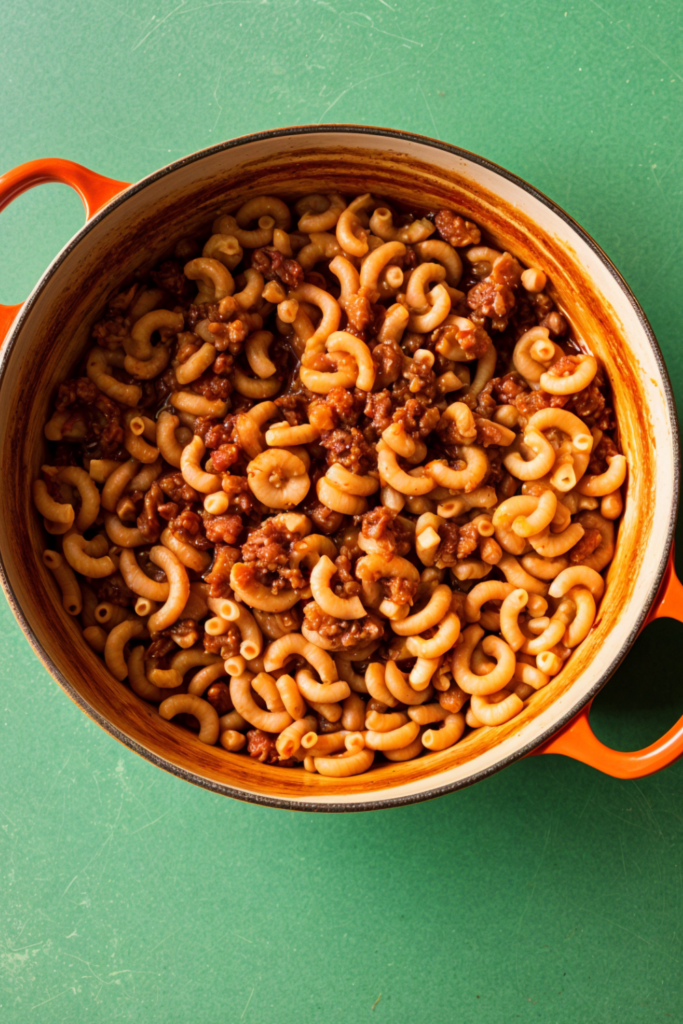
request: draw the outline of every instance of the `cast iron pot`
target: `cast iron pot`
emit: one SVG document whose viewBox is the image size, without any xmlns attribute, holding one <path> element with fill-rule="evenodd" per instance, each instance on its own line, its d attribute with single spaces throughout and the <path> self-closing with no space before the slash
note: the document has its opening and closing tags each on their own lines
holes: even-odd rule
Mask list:
<svg viewBox="0 0 683 1024">
<path fill-rule="evenodd" d="M 66 160 L 42 160 L 23 165 L 0 178 L 0 208 L 34 185 L 54 180 L 71 185 L 82 197 L 88 220 L 50 266 L 23 305 L 0 308 L 0 336 L 6 335 L 0 358 L 0 429 L 3 481 L 0 497 L 0 570 L 6 595 L 34 650 L 61 687 L 97 723 L 136 752 L 177 776 L 223 794 L 267 805 L 310 810 L 353 810 L 382 808 L 428 798 L 468 785 L 531 753 L 548 752 L 570 755 L 616 777 L 635 778 L 663 768 L 683 754 L 683 719 L 658 742 L 633 754 L 612 751 L 597 740 L 589 726 L 590 701 L 620 665 L 645 622 L 665 614 L 683 621 L 683 590 L 673 571 L 671 555 L 679 486 L 678 432 L 671 387 L 657 342 L 638 302 L 605 254 L 567 214 L 523 180 L 475 155 L 432 139 L 392 130 L 330 125 L 275 130 L 228 141 L 173 163 L 134 185 L 108 179 Z M 166 721 L 109 673 L 83 640 L 78 624 L 64 612 L 54 581 L 39 559 L 45 540 L 30 498 L 30 482 L 45 459 L 43 428 L 57 384 L 72 371 L 87 346 L 90 329 L 107 297 L 134 268 L 155 263 L 176 238 L 207 227 L 219 209 L 232 209 L 260 192 L 289 195 L 330 190 L 351 193 L 372 192 L 415 205 L 451 208 L 485 226 L 497 246 L 547 270 L 557 302 L 603 362 L 611 380 L 622 446 L 630 466 L 625 510 L 603 600 L 593 630 L 559 675 L 533 698 L 520 715 L 499 728 L 477 730 L 453 748 L 404 763 L 389 763 L 351 779 L 331 779 L 301 771 L 274 768 L 199 742 L 194 735 Z"/>
</svg>

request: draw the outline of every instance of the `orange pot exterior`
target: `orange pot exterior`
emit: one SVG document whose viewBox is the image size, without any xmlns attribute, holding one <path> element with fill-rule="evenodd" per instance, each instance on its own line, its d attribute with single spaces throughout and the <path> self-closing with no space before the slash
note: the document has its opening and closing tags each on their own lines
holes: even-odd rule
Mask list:
<svg viewBox="0 0 683 1024">
<path fill-rule="evenodd" d="M 634 779 L 653 774 L 665 768 L 683 756 L 683 717 L 656 742 L 638 751 L 628 752 L 615 751 L 598 740 L 590 726 L 591 700 L 573 720 L 533 754 L 561 754 L 583 762 L 610 776 L 626 779 Z M 655 602 L 643 628 L 656 619 L 668 617 L 683 623 L 683 585 L 676 575 L 674 565 L 674 552 L 672 548 L 665 576 Z"/>
<path fill-rule="evenodd" d="M 72 161 L 58 158 L 45 158 L 24 163 L 0 176 L 0 212 L 25 191 L 44 183 L 60 183 L 69 185 L 77 192 L 83 202 L 87 220 L 91 218 L 112 199 L 127 187 L 127 183 L 108 178 Z M 0 345 L 22 307 L 23 303 L 9 305 L 0 305 Z"/>
<path fill-rule="evenodd" d="M 656 743 L 640 751 L 626 753 L 610 750 L 595 737 L 589 725 L 590 702 L 570 721 L 532 753 L 558 753 L 577 759 L 615 777 L 635 778 L 656 772 L 683 756 L 683 719 Z M 128 188 L 127 184 L 100 175 L 70 161 L 56 159 L 31 161 L 0 177 L 0 210 L 24 191 L 41 183 L 54 181 L 68 184 L 78 192 L 84 204 L 87 218 L 91 218 L 117 195 Z M 676 577 L 671 556 L 663 581 L 646 622 L 659 617 L 671 617 L 683 622 L 683 587 Z M 23 305 L 0 306 L 0 343 L 5 336 Z M 172 748 L 178 739 L 178 731 L 167 730 L 166 723 L 159 723 L 164 740 Z M 261 169 L 254 170 L 247 164 L 243 173 L 245 189 L 251 188 L 250 173 L 260 180 Z M 39 640 L 32 640 L 39 656 L 44 657 Z M 123 257 L 128 258 L 125 235 L 121 250 Z M 90 714 L 92 710 L 79 699 L 78 704 Z M 136 237 L 132 236 L 129 244 L 137 251 Z M 163 767 L 172 767 L 159 761 L 160 753 L 153 759 Z M 128 743 L 141 753 L 147 753 L 138 746 Z M 207 774 L 206 778 L 217 783 L 216 777 Z M 279 785 L 285 795 L 285 779 Z M 349 794 L 355 792 L 353 786 L 347 786 Z M 392 766 L 386 772 L 388 777 L 396 766 Z M 120 739 L 125 739 L 114 730 L 110 730 Z M 398 169 L 402 157 L 396 156 Z M 482 203 L 487 195 L 482 188 Z M 144 715 L 153 714 L 144 708 Z M 356 784 L 362 788 L 364 779 Z"/>
</svg>

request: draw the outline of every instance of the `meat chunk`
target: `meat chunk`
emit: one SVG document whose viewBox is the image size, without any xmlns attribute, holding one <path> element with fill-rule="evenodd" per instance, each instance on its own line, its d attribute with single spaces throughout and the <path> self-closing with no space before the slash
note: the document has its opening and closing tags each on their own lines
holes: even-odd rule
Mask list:
<svg viewBox="0 0 683 1024">
<path fill-rule="evenodd" d="M 435 348 L 440 344 L 447 347 L 451 343 L 457 344 L 473 359 L 480 359 L 488 350 L 492 341 L 482 326 L 472 323 L 472 326 L 460 327 L 455 324 L 447 324 L 436 329 L 432 334 L 432 341 Z"/>
<path fill-rule="evenodd" d="M 217 515 L 212 515 L 208 513 L 203 514 L 204 527 L 207 539 L 212 543 L 224 543 L 228 545 L 235 545 L 243 528 L 242 516 L 229 514 Z"/>
<path fill-rule="evenodd" d="M 277 735 L 267 733 L 259 729 L 253 729 L 246 732 L 247 742 L 247 751 L 249 756 L 265 764 L 274 764 L 279 760 L 279 756 L 276 746 Z"/>
<path fill-rule="evenodd" d="M 212 452 L 211 460 L 214 471 L 220 473 L 225 472 L 238 462 L 242 454 L 241 448 L 235 444 L 222 444 Z"/>
<path fill-rule="evenodd" d="M 261 528 L 250 531 L 247 538 L 241 549 L 242 553 L 242 560 L 246 563 L 252 563 L 259 569 L 270 572 L 276 572 L 280 567 L 288 565 L 293 544 L 301 539 L 301 535 L 290 531 L 280 523 L 270 519 Z"/>
<path fill-rule="evenodd" d="M 372 351 L 373 360 L 377 368 L 375 386 L 379 389 L 383 389 L 397 380 L 401 373 L 403 362 L 403 355 L 397 343 L 392 341 L 387 341 L 376 346 Z"/>
<path fill-rule="evenodd" d="M 350 620 L 338 619 L 326 613 L 312 600 L 304 607 L 304 623 L 307 628 L 315 632 L 332 645 L 330 649 L 337 651 L 348 650 L 356 647 L 363 646 L 371 641 L 381 639 L 384 634 L 384 625 L 382 621 L 371 613 L 361 620 Z"/>
<path fill-rule="evenodd" d="M 460 526 L 452 521 L 448 521 L 439 528 L 441 543 L 436 553 L 435 563 L 442 568 L 454 566 L 458 561 L 471 555 L 477 548 L 479 541 L 479 534 L 475 525 L 470 522 Z"/>
<path fill-rule="evenodd" d="M 228 545 L 217 543 L 214 552 L 214 560 L 209 572 L 204 578 L 209 585 L 209 596 L 213 598 L 224 597 L 231 595 L 230 584 L 230 576 L 233 565 L 240 560 L 240 552 L 239 548 Z"/>
<path fill-rule="evenodd" d="M 393 421 L 402 425 L 406 433 L 417 439 L 425 439 L 436 427 L 440 419 L 441 414 L 439 409 L 435 406 L 428 405 L 418 399 L 412 398 L 407 400 L 405 404 L 396 409 L 392 417 Z"/>
<path fill-rule="evenodd" d="M 219 716 L 221 716 L 229 712 L 233 707 L 230 695 L 229 686 L 223 681 L 217 681 L 208 688 L 205 694 L 205 698 L 214 708 Z"/>
<path fill-rule="evenodd" d="M 159 478 L 158 483 L 159 487 L 168 498 L 180 506 L 188 506 L 199 500 L 199 495 L 184 479 L 180 472 L 173 472 L 165 475 Z"/>
<path fill-rule="evenodd" d="M 512 402 L 522 415 L 529 417 L 539 410 L 554 407 L 562 408 L 567 404 L 568 396 L 552 395 L 540 389 L 536 391 L 521 393 L 514 398 Z"/>
<path fill-rule="evenodd" d="M 469 221 L 449 210 L 444 209 L 437 212 L 434 218 L 435 226 L 440 237 L 454 247 L 460 247 L 479 244 L 481 240 L 481 233 L 477 225 Z"/>
<path fill-rule="evenodd" d="M 212 367 L 191 384 L 192 389 L 197 393 L 211 400 L 220 400 L 225 401 L 233 391 L 233 387 L 229 380 L 223 376 L 218 375 L 214 373 Z"/>
<path fill-rule="evenodd" d="M 594 380 L 590 385 L 573 395 L 569 396 L 567 407 L 590 426 L 598 419 L 605 409 L 606 399 L 599 385 Z"/>
<path fill-rule="evenodd" d="M 152 279 L 158 286 L 179 299 L 186 299 L 190 292 L 190 283 L 183 271 L 183 265 L 177 260 L 170 259 L 161 263 L 150 275 Z"/>
<path fill-rule="evenodd" d="M 603 537 L 597 528 L 592 528 L 587 530 L 575 546 L 569 551 L 569 559 L 572 564 L 579 565 L 598 548 Z"/>
<path fill-rule="evenodd" d="M 97 581 L 96 593 L 99 602 L 107 602 L 122 607 L 128 607 L 133 604 L 137 596 L 128 588 L 119 572 Z"/>
<path fill-rule="evenodd" d="M 292 289 L 303 283 L 305 274 L 301 265 L 295 259 L 287 258 L 274 247 L 264 247 L 253 251 L 252 256 L 252 267 L 262 274 L 268 280 L 274 280 L 278 278 Z"/>
<path fill-rule="evenodd" d="M 390 426 L 393 421 L 393 405 L 389 391 L 385 390 L 369 394 L 365 404 L 364 414 L 371 421 L 366 431 L 372 438 L 378 438 L 385 429 Z"/>
<path fill-rule="evenodd" d="M 130 338 L 130 319 L 120 315 L 115 317 L 101 320 L 94 324 L 92 332 L 93 341 L 102 348 L 109 350 L 113 350 L 122 346 L 124 342 Z"/>
<path fill-rule="evenodd" d="M 350 390 L 342 387 L 336 387 L 331 389 L 324 399 L 316 399 L 308 406 L 308 415 L 310 422 L 322 432 L 329 431 L 338 428 L 350 428 L 356 426 L 362 414 L 365 402 L 365 396 L 363 392 Z"/>
<path fill-rule="evenodd" d="M 367 442 L 362 432 L 358 428 L 354 427 L 350 429 L 336 429 L 323 434 L 319 443 L 327 452 L 327 461 L 328 465 L 339 463 L 351 472 L 363 475 L 375 466 L 377 455 L 375 447 Z"/>
<path fill-rule="evenodd" d="M 485 447 L 493 445 L 502 447 L 505 436 L 504 432 L 498 424 L 489 419 L 475 414 L 475 423 L 477 431 L 477 442 Z"/>
<path fill-rule="evenodd" d="M 404 556 L 411 550 L 411 540 L 410 535 L 397 520 L 397 513 L 390 509 L 380 505 L 366 513 L 362 517 L 361 535 L 371 541 L 380 548 L 383 555 L 388 559 L 395 555 Z"/>
<path fill-rule="evenodd" d="M 159 521 L 159 508 L 165 504 L 162 489 L 157 481 L 153 481 L 144 497 L 143 511 L 137 519 L 137 527 L 144 537 L 147 543 L 155 543 L 160 536 L 161 528 Z"/>
<path fill-rule="evenodd" d="M 181 540 L 190 544 L 200 550 L 206 550 L 212 546 L 203 531 L 203 521 L 199 513 L 187 508 L 181 511 L 177 517 L 170 521 L 169 526 L 173 534 Z"/>
<path fill-rule="evenodd" d="M 239 653 L 241 642 L 241 635 L 238 628 L 234 623 L 230 623 L 225 633 L 217 636 L 204 633 L 203 638 L 203 647 L 206 652 L 212 654 L 218 654 L 224 660 Z"/>
</svg>

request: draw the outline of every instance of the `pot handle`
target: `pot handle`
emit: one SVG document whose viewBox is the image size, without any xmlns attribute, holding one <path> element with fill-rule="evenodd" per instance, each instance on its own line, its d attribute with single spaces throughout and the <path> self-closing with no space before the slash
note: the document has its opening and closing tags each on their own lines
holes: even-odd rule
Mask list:
<svg viewBox="0 0 683 1024">
<path fill-rule="evenodd" d="M 118 194 L 128 187 L 127 183 L 108 178 L 72 161 L 58 158 L 47 158 L 27 162 L 0 176 L 0 211 L 25 191 L 39 184 L 53 182 L 70 185 L 79 195 L 85 207 L 86 219 L 90 219 L 105 205 Z M 4 339 L 23 305 L 19 303 L 11 305 L 0 305 L 0 345 Z"/>
<path fill-rule="evenodd" d="M 638 751 L 628 752 L 615 751 L 599 741 L 591 729 L 589 720 L 592 700 L 562 729 L 533 753 L 538 754 L 562 754 L 580 761 L 616 778 L 633 779 L 650 775 L 672 764 L 683 755 L 683 717 L 663 736 L 656 742 Z M 642 628 L 657 618 L 669 617 L 683 623 L 683 585 L 675 573 L 673 546 L 657 598 Z"/>
</svg>

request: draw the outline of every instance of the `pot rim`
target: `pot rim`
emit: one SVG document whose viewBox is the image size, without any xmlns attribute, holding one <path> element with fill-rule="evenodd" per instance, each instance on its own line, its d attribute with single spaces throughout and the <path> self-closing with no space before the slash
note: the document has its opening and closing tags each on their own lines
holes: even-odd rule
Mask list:
<svg viewBox="0 0 683 1024">
<path fill-rule="evenodd" d="M 197 151 L 170 163 L 126 188 L 109 202 L 74 235 L 41 276 L 20 311 L 0 351 L 0 389 L 2 385 L 9 358 L 19 338 L 23 325 L 44 287 L 83 238 L 111 212 L 151 184 L 182 168 L 215 154 L 255 142 L 295 135 L 306 136 L 336 133 L 342 136 L 361 134 L 423 145 L 469 161 L 504 178 L 532 196 L 565 222 L 589 247 L 603 264 L 629 302 L 648 340 L 661 374 L 668 417 L 672 425 L 672 452 L 674 459 L 674 494 L 663 552 L 650 592 L 642 602 L 636 622 L 609 666 L 574 705 L 540 735 L 494 764 L 462 779 L 415 794 L 363 802 L 325 803 L 252 793 L 198 775 L 174 764 L 144 747 L 104 717 L 85 700 L 51 660 L 34 633 L 13 591 L 0 549 L 0 582 L 16 619 L 40 661 L 71 699 L 96 723 L 120 742 L 159 768 L 205 789 L 249 803 L 291 810 L 319 812 L 361 812 L 413 804 L 464 788 L 490 776 L 529 754 L 557 733 L 594 697 L 618 669 L 638 636 L 661 586 L 674 537 L 678 510 L 681 467 L 678 420 L 671 382 L 657 339 L 645 313 L 625 279 L 601 247 L 577 222 L 549 197 L 517 175 L 489 160 L 463 148 L 422 135 L 401 130 L 361 125 L 331 123 L 270 129 L 237 137 Z"/>
</svg>

